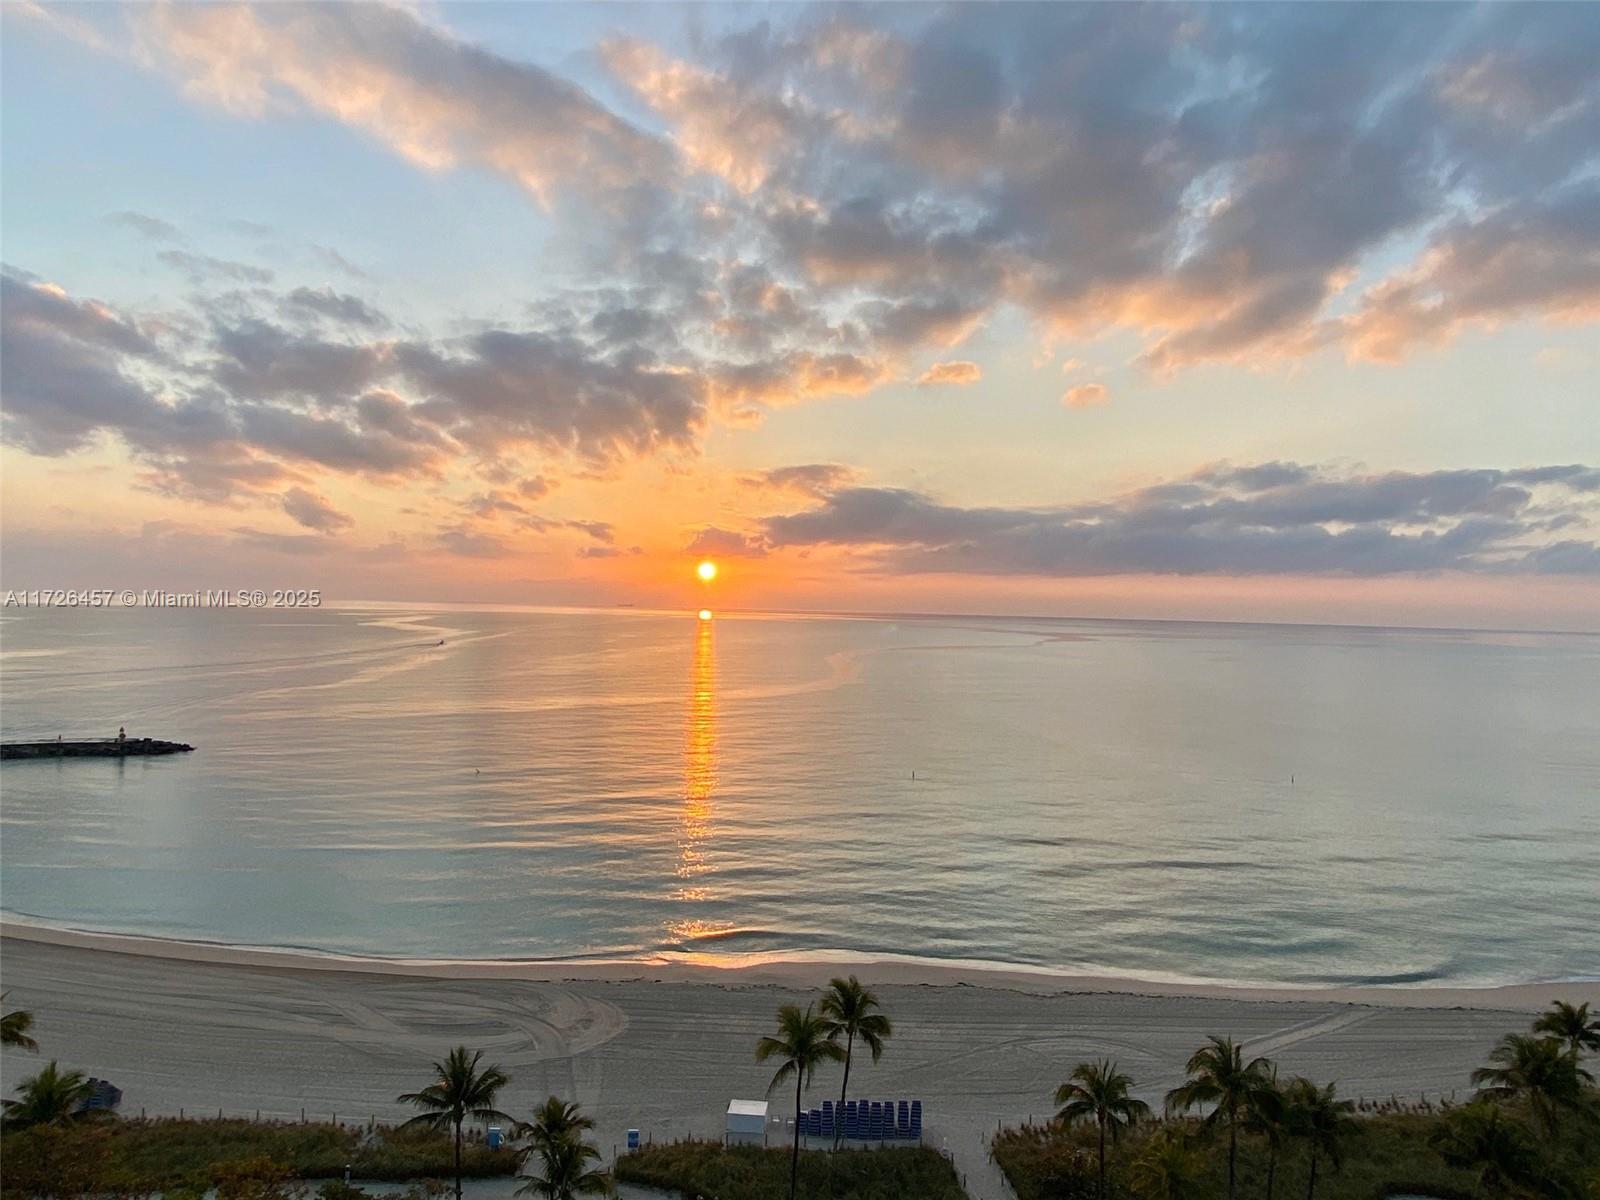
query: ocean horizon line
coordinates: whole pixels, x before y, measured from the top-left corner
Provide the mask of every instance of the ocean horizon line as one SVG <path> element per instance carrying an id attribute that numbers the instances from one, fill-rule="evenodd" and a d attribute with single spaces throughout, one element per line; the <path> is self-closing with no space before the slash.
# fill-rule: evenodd
<path id="1" fill-rule="evenodd" d="M 895 621 L 994 620 L 1146 625 L 1211 626 L 1237 628 L 1376 631 L 1406 633 L 1518 635 L 1600 638 L 1600 629 L 1569 629 L 1534 627 L 1455 625 L 1426 625 L 1186 617 L 1118 616 L 995 612 L 761 608 L 718 608 L 712 611 L 715 619 L 815 619 Z M 351 599 L 330 601 L 324 607 L 334 611 L 422 611 L 641 616 L 696 618 L 699 606 L 664 607 L 626 603 L 579 605 L 465 601 Z"/>

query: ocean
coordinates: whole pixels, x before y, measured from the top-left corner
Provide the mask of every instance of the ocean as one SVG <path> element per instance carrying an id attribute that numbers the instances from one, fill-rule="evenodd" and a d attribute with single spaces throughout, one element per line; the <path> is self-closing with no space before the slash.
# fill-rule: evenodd
<path id="1" fill-rule="evenodd" d="M 400 958 L 745 961 L 767 957 L 882 955 L 1167 980 L 1297 985 L 1505 983 L 1600 976 L 1600 636 L 1019 618 L 716 616 L 616 611 L 489 611 L 396 607 L 305 610 L 12 609 L 0 625 L 0 721 L 7 739 L 132 735 L 193 742 L 192 755 L 12 763 L 0 768 L 0 905 L 11 915 L 77 928 Z"/>

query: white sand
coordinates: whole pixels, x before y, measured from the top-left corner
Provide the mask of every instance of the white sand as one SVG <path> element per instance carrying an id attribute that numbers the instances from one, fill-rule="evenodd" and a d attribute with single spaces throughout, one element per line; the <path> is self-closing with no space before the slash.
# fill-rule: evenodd
<path id="1" fill-rule="evenodd" d="M 434 964 L 376 962 L 49 930 L 9 922 L 0 928 L 0 984 L 12 992 L 7 1004 L 35 1011 L 41 1052 L 121 1085 L 125 1112 L 229 1114 L 394 1119 L 409 1115 L 392 1097 L 427 1083 L 429 1062 L 457 1043 L 481 1049 L 513 1077 L 502 1106 L 521 1114 L 550 1092 L 578 1100 L 596 1117 L 606 1158 L 630 1126 L 660 1138 L 718 1135 L 728 1099 L 762 1097 L 770 1072 L 752 1058 L 780 1003 L 799 999 L 842 968 L 875 985 L 897 1029 L 881 1064 L 858 1063 L 851 1079 L 854 1096 L 924 1099 L 927 1142 L 949 1147 L 976 1198 L 1006 1195 L 983 1142 L 996 1125 L 1047 1116 L 1051 1092 L 1077 1061 L 1114 1056 L 1152 1103 L 1181 1078 L 1183 1061 L 1208 1033 L 1232 1034 L 1291 1073 L 1338 1080 L 1343 1093 L 1370 1097 L 1461 1092 L 1495 1040 L 1556 998 L 1600 1001 L 1600 984 L 1562 984 L 1493 989 L 1226 989 L 885 963 L 785 963 L 730 969 L 696 965 Z M 6 1052 L 0 1070 L 7 1092 L 39 1059 Z M 838 1072 L 821 1074 L 807 1104 L 837 1097 Z M 778 1094 L 773 1111 L 786 1113 L 793 1101 Z"/>

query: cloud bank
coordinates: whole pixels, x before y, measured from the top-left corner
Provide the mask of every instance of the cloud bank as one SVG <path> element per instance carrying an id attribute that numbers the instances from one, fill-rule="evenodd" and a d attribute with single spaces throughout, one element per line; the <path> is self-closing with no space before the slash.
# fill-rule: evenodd
<path id="1" fill-rule="evenodd" d="M 599 269 L 643 300 L 625 320 L 686 331 L 727 411 L 749 418 L 765 404 L 866 391 L 896 377 L 891 365 L 919 348 L 955 346 L 1006 309 L 1022 310 L 1044 331 L 1133 331 L 1145 367 L 1167 373 L 1209 362 L 1261 363 L 1330 349 L 1385 362 L 1450 342 L 1465 330 L 1521 320 L 1593 321 L 1600 312 L 1600 184 L 1591 167 L 1600 129 L 1600 20 L 1584 5 L 963 5 L 893 10 L 812 5 L 693 38 L 690 56 L 620 33 L 592 48 L 630 104 L 611 103 L 552 68 L 482 49 L 400 7 L 284 4 L 155 5 L 125 13 L 141 58 L 197 100 L 252 119 L 305 111 L 351 126 L 425 171 L 480 169 L 510 178 L 544 208 L 570 217 Z"/>
<path id="2" fill-rule="evenodd" d="M 1384 575 L 1446 571 L 1600 575 L 1600 468 L 1572 465 L 1504 470 L 1463 470 L 1365 475 L 1291 463 L 1269 463 L 1250 466 L 1220 466 L 1100 501 L 1054 508 L 967 507 L 948 505 L 911 489 L 841 486 L 810 507 L 767 517 L 759 524 L 758 543 L 769 550 L 831 546 L 860 551 L 871 568 L 883 572 L 1074 577 L 1124 575 Z"/>

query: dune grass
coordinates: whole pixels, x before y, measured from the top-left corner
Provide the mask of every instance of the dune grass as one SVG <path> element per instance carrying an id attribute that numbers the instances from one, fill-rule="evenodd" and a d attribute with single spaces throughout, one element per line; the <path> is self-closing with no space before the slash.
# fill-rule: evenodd
<path id="1" fill-rule="evenodd" d="M 726 1147 L 717 1142 L 692 1140 L 648 1146 L 619 1159 L 615 1172 L 617 1180 L 713 1200 L 788 1200 L 790 1156 L 788 1148 Z M 922 1147 L 897 1147 L 874 1150 L 804 1151 L 800 1155 L 798 1196 L 805 1200 L 967 1200 L 954 1168 L 934 1150 Z"/>
<path id="2" fill-rule="evenodd" d="M 0 1141 L 0 1151 L 6 1162 L 5 1193 L 14 1195 L 24 1182 L 13 1170 L 35 1169 L 47 1176 L 65 1168 L 53 1159 L 70 1153 L 75 1168 L 92 1160 L 94 1171 L 108 1193 L 205 1186 L 217 1169 L 244 1162 L 265 1160 L 284 1167 L 300 1180 L 342 1179 L 347 1163 L 356 1177 L 388 1181 L 447 1177 L 452 1171 L 452 1146 L 449 1137 L 426 1132 L 378 1129 L 369 1139 L 361 1129 L 321 1124 L 282 1124 L 241 1120 L 108 1120 L 8 1132 Z M 481 1144 L 469 1144 L 464 1153 L 463 1176 L 477 1178 L 511 1175 L 519 1158 L 514 1152 L 489 1150 Z"/>
<path id="3" fill-rule="evenodd" d="M 1358 1120 L 1359 1132 L 1349 1142 L 1341 1168 L 1332 1171 L 1325 1161 L 1318 1172 L 1316 1200 L 1382 1200 L 1390 1195 L 1415 1194 L 1442 1200 L 1470 1200 L 1497 1195 L 1600 1200 L 1600 1171 L 1600 1135 L 1576 1120 L 1554 1141 L 1536 1143 L 1546 1178 L 1531 1190 L 1484 1190 L 1475 1172 L 1447 1165 L 1428 1140 L 1445 1118 L 1439 1113 L 1404 1112 L 1364 1116 Z M 1020 1200 L 1090 1200 L 1097 1194 L 1093 1127 L 1066 1129 L 1054 1125 L 1005 1129 L 992 1140 L 994 1156 Z M 1154 1121 L 1121 1138 L 1108 1156 L 1108 1192 L 1111 1200 L 1140 1196 L 1133 1165 L 1167 1129 L 1181 1134 L 1193 1152 L 1195 1181 L 1180 1193 L 1188 1200 L 1223 1200 L 1226 1196 L 1226 1140 L 1199 1136 L 1196 1121 Z M 1240 1140 L 1237 1195 L 1241 1198 L 1265 1196 L 1267 1153 L 1262 1139 L 1244 1134 Z M 1307 1194 L 1307 1157 L 1302 1147 L 1290 1144 L 1278 1157 L 1274 1193 L 1283 1200 L 1299 1200 Z"/>

